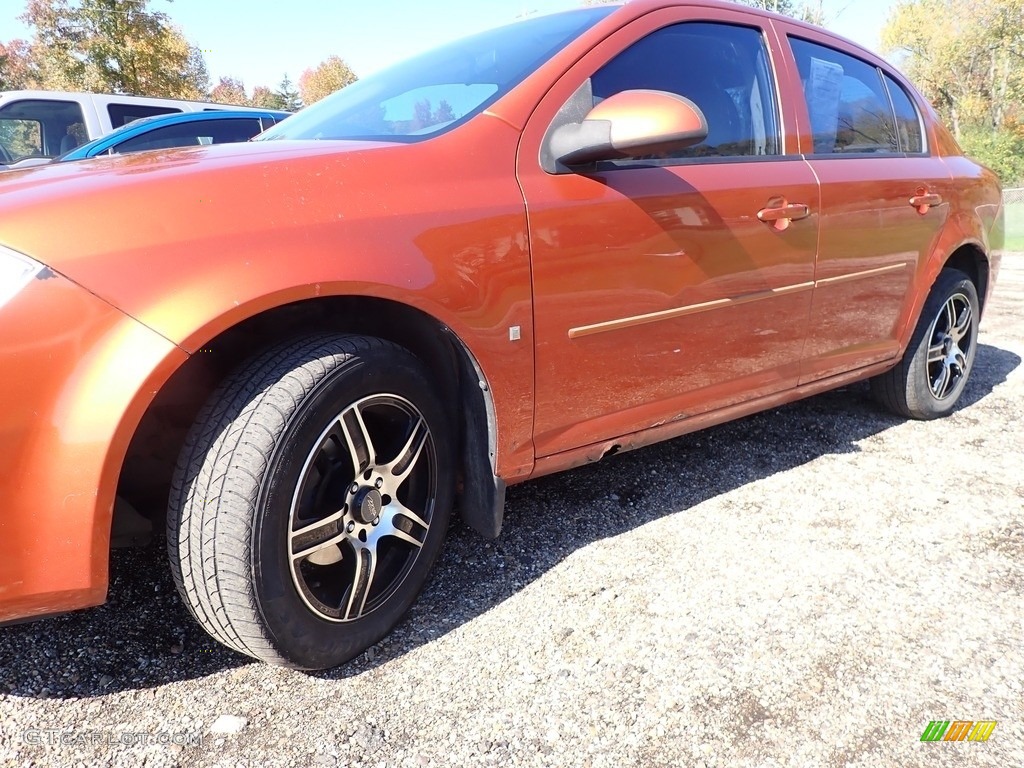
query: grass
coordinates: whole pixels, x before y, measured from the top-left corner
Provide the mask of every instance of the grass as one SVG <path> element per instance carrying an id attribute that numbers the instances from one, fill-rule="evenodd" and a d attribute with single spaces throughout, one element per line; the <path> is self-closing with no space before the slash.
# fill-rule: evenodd
<path id="1" fill-rule="evenodd" d="M 1024 203 L 1015 203 L 1005 206 L 1005 250 L 1010 251 L 1024 251 Z"/>

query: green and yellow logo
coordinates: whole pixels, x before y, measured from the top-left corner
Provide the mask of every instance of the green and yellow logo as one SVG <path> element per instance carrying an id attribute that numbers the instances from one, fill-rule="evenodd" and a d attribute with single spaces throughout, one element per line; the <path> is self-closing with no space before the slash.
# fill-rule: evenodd
<path id="1" fill-rule="evenodd" d="M 919 740 L 927 742 L 948 741 L 988 741 L 998 721 L 930 721 Z"/>

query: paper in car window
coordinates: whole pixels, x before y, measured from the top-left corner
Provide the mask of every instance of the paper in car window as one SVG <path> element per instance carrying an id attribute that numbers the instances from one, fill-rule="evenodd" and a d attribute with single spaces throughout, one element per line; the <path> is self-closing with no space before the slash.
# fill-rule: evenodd
<path id="1" fill-rule="evenodd" d="M 806 88 L 806 95 L 814 139 L 814 153 L 832 153 L 835 149 L 842 81 L 844 73 L 843 67 L 839 64 L 812 57 L 808 82 Z"/>

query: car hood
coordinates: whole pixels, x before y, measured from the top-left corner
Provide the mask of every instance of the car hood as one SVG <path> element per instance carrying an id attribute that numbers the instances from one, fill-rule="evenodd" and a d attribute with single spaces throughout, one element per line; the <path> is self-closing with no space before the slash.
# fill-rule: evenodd
<path id="1" fill-rule="evenodd" d="M 301 239 L 303 228 L 315 222 L 343 219 L 348 211 L 387 193 L 388 184 L 376 181 L 384 171 L 379 159 L 397 151 L 404 156 L 415 150 L 413 145 L 370 142 L 270 141 L 152 151 L 0 172 L 0 243 L 40 262 L 119 306 L 120 295 L 109 295 L 107 287 L 118 274 L 143 269 L 142 263 L 183 258 L 217 246 L 225 250 L 233 240 L 249 242 L 259 238 Z M 384 163 L 392 169 L 394 160 Z"/>
<path id="2" fill-rule="evenodd" d="M 167 149 L 93 158 L 87 162 L 55 163 L 25 168 L 10 168 L 0 173 L 0 210 L 6 215 L 25 212 L 41 201 L 54 206 L 86 196 L 103 195 L 106 189 L 113 195 L 131 190 L 130 194 L 187 177 L 200 184 L 204 176 L 212 177 L 226 170 L 255 165 L 284 165 L 301 158 L 345 155 L 354 157 L 387 148 L 404 145 L 355 141 L 312 142 L 308 141 L 262 141 Z"/>

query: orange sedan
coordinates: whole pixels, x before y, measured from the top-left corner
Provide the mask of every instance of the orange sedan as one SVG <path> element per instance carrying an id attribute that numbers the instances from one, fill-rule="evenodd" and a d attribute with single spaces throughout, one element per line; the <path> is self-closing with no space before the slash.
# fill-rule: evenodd
<path id="1" fill-rule="evenodd" d="M 269 662 L 310 669 L 339 665 L 383 637 L 414 601 L 439 553 L 455 499 L 467 524 L 488 538 L 500 533 L 506 486 L 867 378 L 881 403 L 910 418 L 935 418 L 953 411 L 976 361 L 978 322 L 997 273 L 1002 237 L 1001 193 L 995 175 L 964 156 L 925 100 L 885 61 L 819 28 L 727 3 L 642 0 L 529 19 L 446 46 L 347 87 L 246 144 L 167 150 L 0 174 L 0 622 L 95 605 L 106 599 L 109 546 L 124 519 L 165 525 L 173 578 L 194 617 L 221 643 Z"/>

